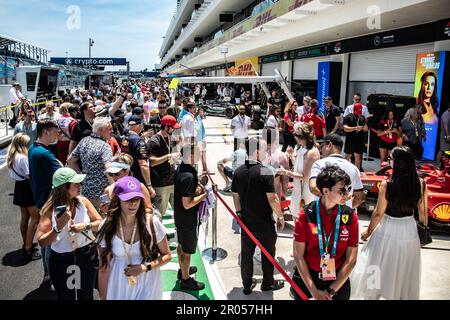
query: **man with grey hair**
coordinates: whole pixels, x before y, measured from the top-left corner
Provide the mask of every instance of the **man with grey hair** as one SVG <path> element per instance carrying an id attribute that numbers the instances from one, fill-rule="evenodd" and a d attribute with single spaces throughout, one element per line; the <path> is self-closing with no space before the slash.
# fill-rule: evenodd
<path id="1" fill-rule="evenodd" d="M 67 161 L 67 165 L 79 173 L 81 172 L 77 162 L 81 160 L 82 169 L 82 173 L 87 175 L 83 183 L 82 194 L 92 202 L 96 208 L 100 208 L 98 200 L 103 191 L 108 185 L 113 183 L 113 180 L 108 183 L 108 179 L 103 172 L 108 169 L 112 160 L 112 153 L 111 148 L 107 142 L 111 137 L 112 131 L 111 121 L 109 117 L 97 117 L 92 124 L 93 131 L 91 135 L 83 138 L 74 150 Z"/>

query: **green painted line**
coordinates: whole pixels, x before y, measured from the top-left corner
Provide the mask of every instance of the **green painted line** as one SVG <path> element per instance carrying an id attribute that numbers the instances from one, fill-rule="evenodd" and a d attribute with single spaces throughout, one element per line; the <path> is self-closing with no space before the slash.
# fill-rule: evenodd
<path id="1" fill-rule="evenodd" d="M 194 297 L 199 300 L 215 300 L 207 274 L 201 254 L 197 245 L 197 248 L 195 254 L 191 255 L 191 266 L 197 266 L 197 272 L 195 275 L 195 279 L 205 284 L 205 289 L 198 291 L 187 290 L 185 291 L 180 289 L 180 283 L 177 278 L 177 271 L 169 270 L 162 270 L 163 284 L 163 291 L 168 292 L 177 291 L 184 292 L 188 293 Z M 163 216 L 163 223 L 165 228 L 175 228 L 175 224 L 164 224 L 164 220 L 173 219 L 173 210 L 168 209 L 166 215 Z M 172 257 L 171 263 L 178 263 L 178 258 L 175 253 Z M 169 245 L 170 250 L 176 250 L 176 244 Z M 175 234 L 168 234 L 169 239 L 175 238 Z"/>

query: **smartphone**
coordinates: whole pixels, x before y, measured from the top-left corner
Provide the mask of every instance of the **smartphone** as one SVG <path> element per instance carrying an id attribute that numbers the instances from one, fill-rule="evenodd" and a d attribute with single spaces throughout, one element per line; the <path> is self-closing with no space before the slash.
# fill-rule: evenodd
<path id="1" fill-rule="evenodd" d="M 56 218 L 60 218 L 66 211 L 67 210 L 67 206 L 63 205 L 65 206 L 60 206 L 56 207 L 55 214 L 56 212 Z"/>
<path id="2" fill-rule="evenodd" d="M 104 194 L 102 195 L 101 195 L 99 199 L 102 204 L 104 204 L 109 205 L 111 201 L 109 195 L 105 194 Z"/>

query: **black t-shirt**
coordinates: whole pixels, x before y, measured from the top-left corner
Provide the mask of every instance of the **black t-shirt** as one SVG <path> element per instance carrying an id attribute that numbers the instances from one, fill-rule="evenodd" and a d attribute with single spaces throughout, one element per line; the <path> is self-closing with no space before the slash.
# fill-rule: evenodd
<path id="1" fill-rule="evenodd" d="M 270 97 L 268 100 L 269 103 L 273 105 L 281 106 L 282 100 L 280 97 L 276 96 L 277 97 Z"/>
<path id="2" fill-rule="evenodd" d="M 332 131 L 333 131 L 334 128 L 336 124 L 336 117 L 338 117 L 340 116 L 340 112 L 339 108 L 333 105 L 330 109 L 329 111 L 327 108 L 326 113 L 326 118 L 325 116 L 326 124 L 326 129 L 328 133 Z"/>
<path id="3" fill-rule="evenodd" d="M 175 171 L 173 165 L 170 165 L 168 161 L 166 161 L 161 164 L 156 166 L 151 166 L 151 178 L 153 187 L 160 187 L 169 186 L 174 184 L 174 179 Z M 147 146 L 147 150 L 149 158 L 153 156 L 158 158 L 166 155 L 172 152 L 168 147 L 170 146 L 172 148 L 174 145 L 170 137 L 166 138 L 162 137 L 161 134 L 156 134 L 148 141 Z"/>
<path id="4" fill-rule="evenodd" d="M 247 160 L 245 165 L 239 167 L 234 173 L 231 188 L 232 192 L 238 193 L 240 197 L 242 219 L 246 226 L 252 231 L 258 232 L 273 231 L 274 227 L 273 211 L 267 198 L 266 193 L 275 193 L 274 181 L 274 177 L 271 170 L 259 163 L 255 164 L 250 164 Z"/>
<path id="5" fill-rule="evenodd" d="M 194 198 L 196 189 L 198 185 L 198 181 L 197 172 L 195 168 L 182 162 L 178 168 L 175 175 L 174 192 L 174 217 L 176 228 L 192 228 L 198 226 L 198 212 L 199 204 L 190 209 L 186 210 L 183 205 L 182 200 L 183 197 L 189 197 Z"/>
<path id="6" fill-rule="evenodd" d="M 134 177 L 142 183 L 147 184 L 143 177 L 140 169 L 139 160 L 146 160 L 148 159 L 146 147 L 145 142 L 139 135 L 130 132 L 125 136 L 123 137 L 121 147 L 122 152 L 126 153 L 131 155 L 134 161 L 131 167 L 131 171 Z"/>
<path id="7" fill-rule="evenodd" d="M 84 119 L 82 119 L 74 126 L 71 138 L 71 140 L 76 142 L 78 143 L 84 138 L 91 135 L 92 131 L 92 126 L 89 122 Z"/>
<path id="8" fill-rule="evenodd" d="M 352 113 L 344 117 L 343 124 L 346 125 L 350 127 L 363 126 L 366 124 L 366 120 L 363 115 L 357 116 Z M 358 132 L 356 131 L 350 132 L 346 132 L 346 140 L 350 139 L 354 139 L 360 141 L 364 140 L 364 133 L 366 133 L 362 130 Z"/>

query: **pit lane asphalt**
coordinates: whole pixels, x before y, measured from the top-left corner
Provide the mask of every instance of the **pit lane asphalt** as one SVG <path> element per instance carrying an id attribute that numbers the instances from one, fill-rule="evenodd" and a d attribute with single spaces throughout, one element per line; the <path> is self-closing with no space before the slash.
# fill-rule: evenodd
<path id="1" fill-rule="evenodd" d="M 12 204 L 12 198 L 9 194 L 13 192 L 14 184 L 10 179 L 6 168 L 0 168 L 0 254 L 2 261 L 0 268 L 0 300 L 41 300 L 56 299 L 55 294 L 49 291 L 49 284 L 42 284 L 43 273 L 42 260 L 27 262 L 20 253 L 22 242 L 19 229 L 20 212 L 18 208 Z M 225 211 L 224 205 L 218 205 L 218 245 L 228 251 L 228 257 L 224 260 L 215 263 L 221 276 L 229 299 L 250 300 L 272 300 L 290 300 L 287 283 L 284 289 L 273 292 L 261 292 L 258 285 L 254 292 L 248 296 L 243 296 L 238 258 L 240 247 L 240 236 L 235 234 L 231 229 L 231 215 Z M 422 261 L 421 299 L 450 299 L 450 235 L 445 233 L 434 231 L 433 236 L 433 243 L 421 250 Z M 229 132 L 229 124 L 230 120 L 216 117 L 208 117 L 204 124 L 210 137 L 208 141 L 208 166 L 210 170 L 216 172 L 216 163 L 232 151 L 232 137 Z M 289 274 L 292 274 L 293 261 L 291 257 L 292 245 L 293 221 L 288 221 L 289 226 L 279 237 L 277 244 L 277 253 L 276 258 Z M 365 214 L 360 214 L 360 232 L 368 226 L 370 217 Z M 217 173 L 214 177 L 221 189 L 225 186 L 222 180 Z M 231 198 L 228 193 L 224 199 L 233 207 Z M 209 231 L 207 242 L 208 247 L 211 243 L 211 231 Z M 260 283 L 261 275 L 259 270 L 255 274 Z M 276 279 L 281 279 L 280 275 L 276 271 Z M 260 269 L 260 265 L 255 265 L 255 269 Z"/>

